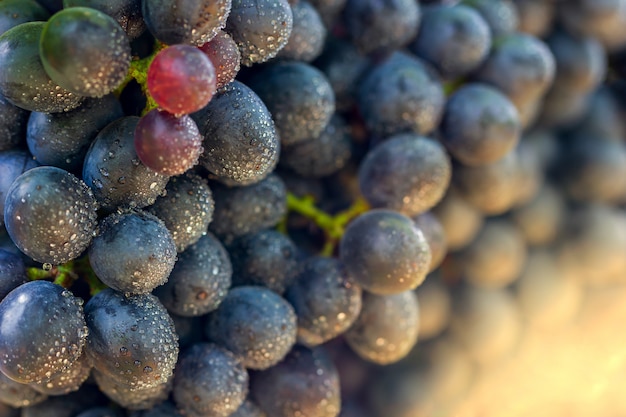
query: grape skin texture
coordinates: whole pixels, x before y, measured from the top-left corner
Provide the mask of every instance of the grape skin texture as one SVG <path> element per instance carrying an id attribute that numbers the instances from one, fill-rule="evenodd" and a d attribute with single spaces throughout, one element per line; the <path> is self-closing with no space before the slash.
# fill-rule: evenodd
<path id="1" fill-rule="evenodd" d="M 110 123 L 124 115 L 120 102 L 111 94 L 98 99 L 88 98 L 77 108 L 68 112 L 50 114 L 33 111 L 28 119 L 26 138 L 29 150 L 40 164 L 56 166 L 74 173 L 81 173 L 83 161 L 91 143 L 100 131 Z"/>
<path id="2" fill-rule="evenodd" d="M 216 345 L 207 343 L 199 343 L 191 347 L 181 355 L 181 359 L 177 366 L 174 381 L 173 397 L 177 405 L 187 414 L 194 416 L 228 417 L 234 413 L 244 401 L 248 392 L 248 375 L 246 370 L 238 359 L 229 351 Z"/>
<path id="3" fill-rule="evenodd" d="M 0 3 L 0 35 L 10 29 L 23 23 L 34 21 L 46 21 L 50 16 L 48 12 L 34 0 L 5 0 Z"/>
<path id="4" fill-rule="evenodd" d="M 258 182 L 267 176 L 276 166 L 280 149 L 280 144 L 272 117 L 262 100 L 248 87 L 237 81 L 233 81 L 218 92 L 207 106 L 192 115 L 204 137 L 203 146 L 205 150 L 200 159 L 200 164 L 218 177 L 221 181 L 231 185 L 246 185 Z"/>
<path id="5" fill-rule="evenodd" d="M 487 24 L 480 14 L 471 8 L 462 5 L 454 7 L 441 6 L 429 8 L 424 11 L 422 22 L 417 37 L 409 46 L 415 54 L 433 65 L 445 79 L 453 79 L 467 74 L 478 67 L 487 56 L 491 47 L 492 39 L 491 33 Z"/>
<path id="6" fill-rule="evenodd" d="M 134 147 L 134 133 L 140 118 L 133 116 L 128 116 L 116 120 L 108 125 L 100 132 L 92 143 L 85 158 L 83 169 L 83 179 L 92 190 L 101 207 L 109 211 L 119 208 L 142 208 L 153 204 L 158 196 L 162 194 L 170 177 L 153 171 L 140 162 Z"/>
<path id="7" fill-rule="evenodd" d="M 384 137 L 409 130 L 419 134 L 428 134 L 436 128 L 440 120 L 445 101 L 443 90 L 437 75 L 432 71 L 420 60 L 402 52 L 396 52 L 391 56 L 372 68 L 364 77 L 358 89 L 357 96 L 358 105 L 369 132 L 378 137 Z"/>
<path id="8" fill-rule="evenodd" d="M 195 122 L 188 116 L 177 117 L 165 111 L 153 109 L 141 118 L 136 127 L 134 135 L 134 143 L 136 152 L 142 163 L 152 170 L 166 176 L 181 175 L 196 165 L 203 150 L 202 145 L 202 137 Z"/>
<path id="9" fill-rule="evenodd" d="M 150 32 L 161 42 L 168 45 L 179 44 L 186 44 L 199 46 L 211 40 L 225 25 L 231 9 L 231 0 L 142 0 L 142 15 Z"/>
<path id="10" fill-rule="evenodd" d="M 280 141 L 284 145 L 291 145 L 307 139 L 317 137 L 328 124 L 335 110 L 335 97 L 331 86 L 323 73 L 312 66 L 301 62 L 284 62 L 269 66 L 263 71 L 257 74 L 249 83 L 250 87 L 256 92 L 266 105 L 274 120 Z"/>
<path id="11" fill-rule="evenodd" d="M 201 316 L 216 309 L 225 297 L 231 284 L 232 266 L 228 254 L 222 244 L 210 233 L 208 233 L 197 242 L 180 255 L 168 280 L 165 284 L 155 290 L 155 294 L 163 303 L 168 310 L 181 316 L 188 317 Z"/>
<path id="12" fill-rule="evenodd" d="M 428 210 L 437 204 L 443 197 L 450 183 L 452 174 L 450 160 L 443 147 L 440 143 L 430 139 L 412 134 L 400 134 L 386 140 L 372 149 L 367 155 L 361 164 L 358 175 L 360 189 L 364 197 L 373 207 L 393 209 L 410 216 L 416 215 Z"/>
<path id="13" fill-rule="evenodd" d="M 12 240 L 20 250 L 36 261 L 42 263 L 61 264 L 80 256 L 91 243 L 95 231 L 97 218 L 96 213 L 98 206 L 93 194 L 83 181 L 62 169 L 53 167 L 36 167 L 19 176 L 12 184 L 6 195 L 4 211 L 5 225 Z"/>
<path id="14" fill-rule="evenodd" d="M 470 166 L 477 166 L 494 162 L 502 158 L 516 146 L 519 140 L 521 132 L 521 126 L 517 110 L 508 98 L 496 89 L 488 85 L 468 83 L 462 87 L 449 97 L 440 126 L 442 143 L 454 157 L 465 165 Z"/>
<path id="15" fill-rule="evenodd" d="M 41 382 L 67 370 L 69 366 L 79 358 L 83 350 L 88 332 L 82 307 L 83 301 L 62 287 L 46 281 L 33 281 L 22 285 L 13 291 L 0 302 L 0 372 L 19 383 Z M 28 306 L 37 306 L 39 314 L 33 315 Z"/>
<path id="16" fill-rule="evenodd" d="M 14 180 L 22 174 L 27 171 L 38 166 L 37 162 L 33 160 L 31 155 L 27 152 L 19 150 L 10 150 L 8 151 L 0 152 L 0 215 L 0 227 L 4 225 L 4 211 L 6 195 Z"/>
<path id="17" fill-rule="evenodd" d="M 105 377 L 111 379 L 121 385 L 142 390 L 160 386 L 171 377 L 178 357 L 178 341 L 173 322 L 166 310 L 157 298 L 150 294 L 127 297 L 111 289 L 105 289 L 90 299 L 85 306 L 85 315 L 89 332 L 86 349 L 94 368 L 101 372 Z"/>
<path id="18" fill-rule="evenodd" d="M 267 61 L 275 56 L 287 43 L 293 27 L 293 13 L 287 0 L 233 0 L 231 12 L 225 29 L 237 43 L 241 56 L 241 63 L 247 66 Z"/>
<path id="19" fill-rule="evenodd" d="M 199 47 L 202 52 L 208 57 L 213 64 L 216 74 L 216 87 L 218 90 L 233 81 L 240 69 L 241 57 L 239 50 L 235 42 L 230 35 L 223 31 L 219 31 L 213 39 Z"/>
<path id="20" fill-rule="evenodd" d="M 169 230 L 176 245 L 176 249 L 180 253 L 195 243 L 205 234 L 213 216 L 214 208 L 214 202 L 211 191 L 206 180 L 190 171 L 185 174 L 171 179 L 167 184 L 165 196 L 157 198 L 156 202 L 146 210 L 161 219 Z"/>
<path id="21" fill-rule="evenodd" d="M 227 247 L 233 266 L 233 286 L 256 285 L 264 286 L 279 294 L 283 294 L 285 290 L 293 281 L 298 270 L 299 253 L 296 244 L 287 236 L 272 229 L 269 229 L 247 234 L 236 239 Z"/>
<path id="22" fill-rule="evenodd" d="M 18 254 L 14 254 L 3 249 L 0 249 L 0 300 L 4 299 L 12 290 L 23 284 L 27 281 L 26 274 L 26 269 L 23 260 Z"/>
<path id="23" fill-rule="evenodd" d="M 282 362 L 268 370 L 254 374 L 251 379 L 251 395 L 258 405 L 268 416 L 277 417 L 307 416 L 326 417 L 337 417 L 341 408 L 339 380 L 338 372 L 329 356 L 320 348 L 312 350 L 301 346 L 296 346 Z"/>
<path id="24" fill-rule="evenodd" d="M 212 187 L 215 204 L 214 219 L 208 228 L 227 244 L 237 237 L 257 232 L 263 229 L 275 226 L 287 212 L 286 201 L 286 195 L 287 191 L 284 183 L 276 174 L 272 174 L 259 183 L 243 187 L 236 187 L 232 188 L 217 184 Z"/>
<path id="25" fill-rule="evenodd" d="M 160 107 L 178 117 L 182 115 L 198 111 L 207 105 L 216 91 L 216 75 L 214 65 L 205 54 L 197 48 L 189 45 L 173 45 L 162 50 L 156 55 L 150 65 L 147 75 L 147 86 L 150 94 Z"/>
<path id="26" fill-rule="evenodd" d="M 63 0 L 63 8 L 76 7 L 87 7 L 99 10 L 114 18 L 124 30 L 131 40 L 136 38 L 142 34 L 147 27 L 141 15 L 141 0 Z"/>
<path id="27" fill-rule="evenodd" d="M 128 294 L 146 294 L 166 282 L 175 264 L 177 254 L 174 242 L 169 232 L 162 221 L 155 216 L 145 212 L 137 211 L 131 213 L 119 214 L 115 213 L 102 220 L 99 225 L 99 232 L 89 249 L 89 262 L 96 275 L 108 286 L 118 291 Z"/>
<path id="28" fill-rule="evenodd" d="M 338 260 L 334 259 L 313 257 L 304 262 L 300 273 L 293 284 L 287 289 L 285 297 L 292 305 L 298 317 L 298 342 L 309 347 L 317 346 L 345 332 L 356 320 L 361 310 L 361 289 L 347 273 Z"/>
<path id="29" fill-rule="evenodd" d="M 73 7 L 54 14 L 42 29 L 40 45 L 40 57 L 46 72 L 55 82 L 76 94 L 93 97 L 101 97 L 115 89 L 123 80 L 129 68 L 131 56 L 130 44 L 125 32 L 113 18 L 95 9 L 83 7 Z"/>
<path id="30" fill-rule="evenodd" d="M 83 97 L 63 88 L 50 78 L 44 69 L 39 56 L 39 43 L 45 24 L 44 22 L 29 22 L 15 27 L 4 33 L 0 38 L 0 93 L 11 103 L 25 110 L 52 113 L 68 111 L 77 107 L 83 102 Z"/>
<path id="31" fill-rule="evenodd" d="M 239 357 L 246 368 L 258 370 L 268 369 L 281 361 L 293 346 L 296 341 L 297 319 L 293 308 L 286 300 L 267 288 L 254 286 L 243 286 L 231 289 L 228 293 L 218 309 L 210 315 L 205 330 L 209 340 L 225 347 Z"/>
<path id="32" fill-rule="evenodd" d="M 421 230 L 417 228 L 411 219 L 397 212 L 379 209 L 370 211 L 360 216 L 349 224 L 340 242 L 339 257 L 350 275 L 367 291 L 381 295 L 402 293 L 407 290 L 416 288 L 425 278 L 430 266 L 431 258 L 430 248 Z"/>
<path id="33" fill-rule="evenodd" d="M 419 323 L 419 311 L 417 298 L 414 291 L 407 291 L 392 295 L 376 295 L 365 292 L 363 296 L 363 303 L 361 313 L 356 321 L 346 334 L 346 340 L 348 344 L 359 356 L 368 361 L 381 365 L 397 362 L 408 354 L 417 342 Z"/>

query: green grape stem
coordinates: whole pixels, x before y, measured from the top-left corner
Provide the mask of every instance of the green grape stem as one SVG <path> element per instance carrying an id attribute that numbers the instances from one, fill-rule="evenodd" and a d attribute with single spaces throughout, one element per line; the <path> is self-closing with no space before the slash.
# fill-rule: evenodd
<path id="1" fill-rule="evenodd" d="M 114 93 L 118 98 L 129 83 L 134 80 L 139 84 L 143 93 L 146 98 L 146 107 L 143 109 L 142 114 L 143 115 L 156 108 L 158 108 L 158 105 L 149 93 L 147 85 L 147 73 L 150 66 L 156 55 L 168 45 L 166 45 L 157 41 L 153 51 L 149 56 L 141 59 L 132 59 L 127 75 L 123 81 L 114 92 Z"/>
<path id="2" fill-rule="evenodd" d="M 85 257 L 77 260 L 70 261 L 62 265 L 55 266 L 48 270 L 42 268 L 32 267 L 27 268 L 27 279 L 31 281 L 36 280 L 48 280 L 52 279 L 54 283 L 68 289 L 79 279 L 83 279 L 88 285 L 92 296 L 108 287 L 99 280 L 90 266 L 88 258 Z"/>
<path id="3" fill-rule="evenodd" d="M 321 256 L 329 257 L 333 255 L 338 244 L 345 231 L 346 225 L 352 220 L 370 209 L 369 204 L 361 197 L 355 200 L 353 204 L 347 209 L 333 215 L 327 213 L 317 207 L 314 198 L 310 196 L 299 197 L 292 193 L 287 192 L 287 206 L 288 212 L 298 213 L 311 221 L 323 230 L 326 238 L 325 243 L 320 253 Z M 284 233 L 287 232 L 286 216 L 278 226 L 278 230 Z"/>

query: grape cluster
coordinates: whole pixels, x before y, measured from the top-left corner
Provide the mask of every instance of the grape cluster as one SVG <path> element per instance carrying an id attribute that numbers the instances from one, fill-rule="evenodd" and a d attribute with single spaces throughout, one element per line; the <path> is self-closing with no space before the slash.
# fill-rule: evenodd
<path id="1" fill-rule="evenodd" d="M 485 416 L 510 415 L 494 406 L 473 402 L 473 385 L 521 351 L 530 334 L 565 328 L 588 330 L 598 323 L 580 318 L 585 298 L 626 285 L 626 46 L 626 0 L 109 0 L 4 0 L 0 2 L 0 417 L 66 416 L 71 417 L 389 417 L 470 415 L 476 408 Z"/>

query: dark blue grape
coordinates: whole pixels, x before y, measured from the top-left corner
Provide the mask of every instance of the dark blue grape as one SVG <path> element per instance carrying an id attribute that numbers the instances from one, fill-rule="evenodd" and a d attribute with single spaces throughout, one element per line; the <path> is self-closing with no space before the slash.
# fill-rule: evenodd
<path id="1" fill-rule="evenodd" d="M 39 55 L 39 43 L 45 24 L 44 22 L 28 22 L 17 26 L 9 30 L 0 36 L 0 93 L 11 103 L 26 110 L 50 113 L 68 111 L 79 106 L 83 98 L 61 87 L 49 77 L 44 68 Z"/>
<path id="2" fill-rule="evenodd" d="M 73 172 L 81 172 L 84 158 L 90 145 L 98 133 L 110 123 L 123 116 L 122 108 L 118 100 L 111 94 L 100 99 L 88 99 L 79 107 L 69 112 L 52 114 L 36 112 L 31 113 L 28 122 L 26 139 L 30 151 L 38 162 L 42 165 L 51 165 Z"/>
<path id="3" fill-rule="evenodd" d="M 275 226 L 283 217 L 286 213 L 286 189 L 284 184 L 277 175 L 272 174 L 260 182 L 249 186 L 231 188 L 216 184 L 212 187 L 215 204 L 215 209 L 212 223 L 209 226 L 209 230 L 216 234 L 220 239 L 229 244 L 234 238 L 259 231 L 263 229 Z"/>
<path id="4" fill-rule="evenodd" d="M 3 249 L 0 249 L 0 300 L 4 299 L 11 291 L 26 282 L 26 268 L 22 259 L 19 255 L 7 251 Z"/>
<path id="5" fill-rule="evenodd" d="M 375 208 L 386 208 L 396 210 L 410 216 L 416 215 L 430 209 L 440 201 L 449 186 L 451 175 L 451 164 L 448 156 L 441 144 L 431 139 L 412 134 L 397 134 L 375 147 L 368 153 L 359 168 L 358 179 L 361 192 L 367 201 Z"/>
<path id="6" fill-rule="evenodd" d="M 252 286 L 244 286 L 231 289 L 217 310 L 210 315 L 206 328 L 206 332 L 209 339 L 231 351 L 242 360 L 243 365 L 250 369 L 266 369 L 273 366 L 284 358 L 296 341 L 297 319 L 292 306 L 286 300 L 267 288 Z"/>
<path id="7" fill-rule="evenodd" d="M 90 362 L 85 352 L 83 352 L 79 358 L 71 364 L 67 370 L 55 375 L 48 380 L 36 383 L 31 383 L 30 386 L 37 391 L 47 395 L 62 395 L 79 390 L 83 383 L 87 380 L 90 375 L 92 367 Z"/>
<path id="8" fill-rule="evenodd" d="M 168 310 L 178 315 L 191 317 L 203 315 L 216 309 L 225 297 L 231 284 L 232 268 L 228 254 L 223 246 L 211 233 L 208 233 L 180 255 L 168 280 L 164 285 L 156 289 L 155 293 L 160 299 Z"/>
<path id="9" fill-rule="evenodd" d="M 86 350 L 96 370 L 100 371 L 105 378 L 112 379 L 120 385 L 141 390 L 153 388 L 166 383 L 172 374 L 178 355 L 178 345 L 174 325 L 165 308 L 155 296 L 148 294 L 128 297 L 107 288 L 91 298 L 85 306 L 85 313 L 89 334 Z"/>
<path id="10" fill-rule="evenodd" d="M 37 391 L 28 385 L 17 382 L 9 378 L 0 371 L 0 403 L 8 405 L 16 408 L 32 406 L 42 402 L 46 400 L 47 396 Z"/>
<path id="11" fill-rule="evenodd" d="M 5 225 L 10 236 L 20 250 L 36 261 L 42 263 L 61 264 L 80 256 L 91 243 L 95 231 L 97 218 L 96 211 L 98 206 L 91 190 L 77 177 L 59 168 L 51 167 L 38 167 L 27 171 L 15 180 L 7 192 L 4 210 Z"/>
<path id="12" fill-rule="evenodd" d="M 595 39 L 591 37 L 575 37 L 563 31 L 556 31 L 546 41 L 555 59 L 556 65 L 555 87 L 563 88 L 583 93 L 587 93 L 595 89 L 604 79 L 607 69 L 607 60 L 606 53 L 602 45 Z"/>
<path id="13" fill-rule="evenodd" d="M 142 208 L 153 204 L 158 196 L 164 191 L 169 177 L 154 172 L 141 163 L 136 153 L 134 145 L 134 132 L 138 122 L 138 117 L 131 116 L 118 119 L 108 125 L 100 132 L 92 143 L 85 158 L 83 169 L 83 179 L 92 190 L 97 200 L 104 209 L 112 211 L 118 208 Z"/>
<path id="14" fill-rule="evenodd" d="M 486 164 L 494 162 L 501 158 L 515 147 L 519 140 L 521 132 L 521 127 L 517 110 L 508 98 L 495 88 L 487 85 L 471 83 L 465 85 L 455 92 L 447 101 L 440 127 L 442 142 L 453 156 L 463 164 L 473 166 Z"/>
<path id="15" fill-rule="evenodd" d="M 357 101 L 366 126 L 371 133 L 379 137 L 385 137 L 400 132 L 409 130 L 419 134 L 427 134 L 435 129 L 439 122 L 445 101 L 444 93 L 438 76 L 419 60 L 401 52 L 397 52 L 386 60 L 374 66 L 365 76 L 359 87 Z"/>
<path id="16" fill-rule="evenodd" d="M 63 0 L 63 5 L 65 8 L 74 7 L 87 7 L 99 10 L 114 18 L 124 30 L 131 40 L 140 36 L 147 27 L 142 17 L 141 10 L 141 0 Z"/>
<path id="17" fill-rule="evenodd" d="M 351 43 L 341 39 L 331 38 L 326 44 L 321 55 L 313 64 L 324 73 L 334 91 L 336 99 L 336 109 L 339 111 L 348 111 L 354 106 L 355 102 L 356 93 L 358 89 L 358 82 L 368 65 L 368 60 L 362 55 L 358 51 L 355 46 Z"/>
<path id="18" fill-rule="evenodd" d="M 40 58 L 47 74 L 62 87 L 76 94 L 93 97 L 101 97 L 111 92 L 123 81 L 130 66 L 131 53 L 129 39 L 116 20 L 98 10 L 86 7 L 71 7 L 54 14 L 46 24 L 41 34 L 40 49 Z"/>
<path id="19" fill-rule="evenodd" d="M 352 155 L 352 142 L 346 122 L 341 117 L 334 115 L 324 129 L 318 136 L 283 147 L 279 163 L 283 166 L 287 167 L 304 177 L 310 177 L 317 178 L 331 175 L 343 168 L 348 162 Z"/>
<path id="20" fill-rule="evenodd" d="M 240 361 L 231 352 L 216 345 L 207 343 L 201 343 L 192 346 L 182 354 L 175 372 L 173 396 L 177 406 L 186 414 L 194 416 L 208 415 L 216 417 L 227 417 L 231 415 L 243 404 L 248 392 L 248 373 Z"/>
<path id="21" fill-rule="evenodd" d="M 361 313 L 356 321 L 348 331 L 345 336 L 347 343 L 359 356 L 368 361 L 383 365 L 395 362 L 405 357 L 415 345 L 417 341 L 419 325 L 419 312 L 417 298 L 414 291 L 406 291 L 393 295 L 376 295 L 368 293 L 363 293 L 363 303 Z"/>
<path id="22" fill-rule="evenodd" d="M 383 52 L 387 53 L 405 46 L 417 33 L 421 16 L 419 3 L 413 0 L 347 0 L 343 13 L 345 26 L 352 39 L 353 43 L 364 53 Z"/>
<path id="23" fill-rule="evenodd" d="M 22 285 L 14 290 L 0 302 L 0 371 L 13 380 L 23 383 L 41 382 L 67 370 L 81 355 L 88 333 L 82 307 L 83 301 L 64 288 L 46 281 L 33 281 Z M 38 314 L 34 315 L 29 307 L 36 306 Z"/>
<path id="24" fill-rule="evenodd" d="M 286 291 L 285 298 L 293 305 L 298 321 L 298 342 L 310 347 L 322 344 L 344 333 L 356 320 L 361 310 L 361 287 L 350 277 L 341 263 L 336 259 L 316 257 L 308 259 L 302 266 L 301 270 L 295 281 Z"/>
<path id="25" fill-rule="evenodd" d="M 14 148 L 23 147 L 25 136 L 26 138 L 26 127 L 29 115 L 29 112 L 12 104 L 0 94 L 0 152 L 13 149 Z"/>
<path id="26" fill-rule="evenodd" d="M 287 43 L 277 54 L 277 59 L 299 60 L 297 61 L 311 62 L 321 54 L 323 49 L 327 31 L 317 10 L 307 1 L 301 0 L 291 6 L 293 17 L 293 27 Z"/>
<path id="27" fill-rule="evenodd" d="M 192 115 L 204 137 L 203 146 L 205 150 L 200 159 L 200 164 L 224 182 L 236 185 L 245 185 L 260 181 L 272 171 L 277 163 L 280 144 L 272 117 L 262 100 L 250 89 L 237 81 L 233 81 L 216 94 L 205 108 Z"/>
<path id="28" fill-rule="evenodd" d="M 429 271 L 430 273 L 439 266 L 442 262 L 447 253 L 447 238 L 442 225 L 434 214 L 430 212 L 426 212 L 412 217 L 412 218 L 418 228 L 422 231 L 430 249 L 431 255 L 431 261 Z"/>
<path id="29" fill-rule="evenodd" d="M 350 276 L 367 291 L 379 294 L 397 294 L 416 287 L 423 282 L 430 267 L 431 257 L 430 249 L 422 232 L 411 219 L 399 213 L 389 210 L 372 210 L 360 216 L 349 224 L 340 242 L 340 258 Z"/>
<path id="30" fill-rule="evenodd" d="M 322 72 L 310 65 L 300 62 L 285 62 L 268 66 L 254 76 L 249 82 L 250 87 L 256 92 L 263 101 L 273 117 L 281 144 L 290 145 L 310 138 L 317 137 L 327 125 L 335 109 L 335 97 L 331 86 Z"/>
<path id="31" fill-rule="evenodd" d="M 177 254 L 174 242 L 164 223 L 154 215 L 139 211 L 121 214 L 114 213 L 100 222 L 98 234 L 94 239 L 89 249 L 89 262 L 93 270 L 100 280 L 108 286 L 118 291 L 128 294 L 146 294 L 166 282 L 174 266 Z"/>
<path id="32" fill-rule="evenodd" d="M 93 373 L 94 379 L 99 389 L 111 400 L 117 404 L 129 410 L 141 410 L 148 409 L 164 401 L 168 398 L 172 388 L 171 377 L 168 382 L 164 382 L 154 386 L 139 388 L 126 385 L 108 377 L 94 369 Z"/>
<path id="33" fill-rule="evenodd" d="M 233 262 L 233 286 L 256 285 L 264 286 L 282 295 L 285 290 L 293 281 L 297 273 L 299 253 L 296 245 L 288 236 L 271 229 L 248 234 L 234 240 L 227 248 Z"/>
<path id="34" fill-rule="evenodd" d="M 260 408 L 269 416 L 276 417 L 308 416 L 325 417 L 337 417 L 341 408 L 339 380 L 338 372 L 328 355 L 320 348 L 313 350 L 297 345 L 281 363 L 265 371 L 253 374 L 251 381 L 251 395 Z"/>
<path id="35" fill-rule="evenodd" d="M 153 205 L 149 207 L 148 211 L 163 220 L 174 240 L 178 253 L 183 252 L 186 248 L 195 243 L 206 233 L 208 226 L 212 219 L 214 208 L 212 193 L 206 181 L 193 173 L 189 172 L 184 175 L 170 179 L 166 188 L 165 196 L 159 197 Z"/>
<path id="36" fill-rule="evenodd" d="M 517 9 L 512 0 L 463 0 L 461 4 L 469 6 L 477 10 L 482 16 L 488 24 L 494 38 L 512 33 L 517 30 L 519 23 L 519 18 Z"/>
<path id="37" fill-rule="evenodd" d="M 433 65 L 444 78 L 451 79 L 464 76 L 479 66 L 487 56 L 491 47 L 492 39 L 491 33 L 488 25 L 478 12 L 469 7 L 461 5 L 459 6 L 442 6 L 426 8 L 423 15 L 422 22 L 416 39 L 411 43 L 410 48 L 416 55 Z"/>
<path id="38" fill-rule="evenodd" d="M 188 44 L 199 46 L 211 40 L 225 25 L 231 9 L 231 0 L 142 0 L 142 9 L 143 17 L 150 32 L 160 41 L 167 45 L 180 44 Z"/>
<path id="39" fill-rule="evenodd" d="M 287 0 L 233 0 L 231 12 L 227 21 L 226 30 L 236 42 L 240 51 L 242 64 L 248 66 L 266 61 L 274 57 L 287 43 L 293 28 L 293 13 Z"/>
<path id="40" fill-rule="evenodd" d="M 9 150 L 7 151 L 0 152 L 0 215 L 0 226 L 4 226 L 4 211 L 6 196 L 9 189 L 14 180 L 22 174 L 30 169 L 37 167 L 39 165 L 28 152 L 20 150 Z"/>
<path id="41" fill-rule="evenodd" d="M 0 35 L 10 29 L 23 23 L 35 21 L 47 21 L 50 15 L 47 10 L 34 0 L 5 0 L 0 3 Z"/>
<path id="42" fill-rule="evenodd" d="M 475 74 L 477 80 L 490 84 L 498 88 L 509 97 L 519 110 L 524 106 L 537 100 L 543 95 L 552 84 L 555 73 L 555 62 L 554 57 L 545 43 L 530 35 L 513 33 L 502 37 L 495 42 L 488 58 Z"/>

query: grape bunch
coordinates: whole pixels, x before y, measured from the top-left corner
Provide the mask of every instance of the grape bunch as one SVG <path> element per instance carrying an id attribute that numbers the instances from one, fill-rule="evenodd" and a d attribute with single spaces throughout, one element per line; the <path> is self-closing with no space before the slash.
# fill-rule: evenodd
<path id="1" fill-rule="evenodd" d="M 133 417 L 370 417 L 531 415 L 541 408 L 506 412 L 505 398 L 482 401 L 487 382 L 504 387 L 496 369 L 521 362 L 533 337 L 570 337 L 594 331 L 608 315 L 590 300 L 626 286 L 626 47 L 626 0 L 1 0 L 0 5 L 0 416 Z"/>

